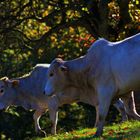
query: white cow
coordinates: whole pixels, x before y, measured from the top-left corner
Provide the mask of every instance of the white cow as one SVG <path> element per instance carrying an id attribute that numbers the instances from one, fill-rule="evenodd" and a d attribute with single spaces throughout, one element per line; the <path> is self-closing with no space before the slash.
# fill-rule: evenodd
<path id="1" fill-rule="evenodd" d="M 39 124 L 39 120 L 43 113 L 44 114 L 48 109 L 49 111 L 50 119 L 52 122 L 52 127 L 51 132 L 52 134 L 56 134 L 56 130 L 58 114 L 58 107 L 63 105 L 64 104 L 69 104 L 71 103 L 81 101 L 91 104 L 93 103 L 89 101 L 84 98 L 80 98 L 81 96 L 81 91 L 74 87 L 69 88 L 69 90 L 65 90 L 65 94 L 61 93 L 57 94 L 57 96 L 49 97 L 45 96 L 43 93 L 44 88 L 47 80 L 47 73 L 49 65 L 50 64 L 39 64 L 37 65 L 36 65 L 31 73 L 19 78 L 9 79 L 6 77 L 0 79 L 0 109 L 2 109 L 7 108 L 7 107 L 12 105 L 21 106 L 28 110 L 30 109 L 34 109 L 35 111 L 33 118 L 34 118 L 35 126 L 35 130 L 36 132 L 41 134 L 46 135 L 44 131 L 42 131 Z M 126 112 L 124 108 L 124 106 L 121 100 L 118 100 L 114 105 L 120 112 L 122 115 L 122 121 L 127 120 Z"/>
<path id="2" fill-rule="evenodd" d="M 130 96 L 130 92 L 140 90 L 140 58 L 139 60 L 140 54 L 140 33 L 122 41 L 116 42 L 110 42 L 104 39 L 100 39 L 95 42 L 90 48 L 86 54 L 86 55 L 80 58 L 69 61 L 64 61 L 60 59 L 55 59 L 51 64 L 48 70 L 47 80 L 45 88 L 45 94 L 50 95 L 61 92 L 67 88 L 71 86 L 79 88 L 82 88 L 86 95 L 94 101 L 96 100 L 95 106 L 97 107 L 98 119 L 97 131 L 95 136 L 102 136 L 103 128 L 105 120 L 110 104 L 113 99 L 118 99 L 118 97 L 122 97 L 123 101 L 128 105 L 128 95 L 132 101 L 133 98 Z M 140 119 L 140 117 L 133 108 L 133 113 L 135 114 L 135 118 Z M 91 90 L 90 94 L 87 94 L 87 89 Z"/>

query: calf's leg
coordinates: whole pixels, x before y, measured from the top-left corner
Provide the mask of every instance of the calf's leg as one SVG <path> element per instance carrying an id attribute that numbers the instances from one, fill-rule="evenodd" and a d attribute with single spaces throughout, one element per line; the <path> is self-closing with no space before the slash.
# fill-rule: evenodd
<path id="1" fill-rule="evenodd" d="M 56 133 L 56 129 L 58 117 L 58 111 L 54 109 L 50 109 L 49 111 L 50 119 L 52 123 L 51 133 L 55 135 Z"/>
<path id="2" fill-rule="evenodd" d="M 97 127 L 98 126 L 99 118 L 99 106 L 97 106 L 99 105 L 95 106 L 96 112 L 96 119 L 94 127 Z"/>
<path id="3" fill-rule="evenodd" d="M 35 125 L 35 132 L 38 134 L 42 134 L 40 135 L 46 136 L 46 132 L 42 130 L 41 129 L 39 124 L 39 120 L 41 116 L 42 116 L 45 111 L 43 110 L 36 110 L 33 116 L 34 121 Z"/>

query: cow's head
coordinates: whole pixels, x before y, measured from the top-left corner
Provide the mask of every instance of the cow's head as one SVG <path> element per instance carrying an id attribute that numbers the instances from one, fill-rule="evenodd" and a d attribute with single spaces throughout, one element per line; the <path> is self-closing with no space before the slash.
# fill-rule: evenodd
<path id="1" fill-rule="evenodd" d="M 68 68 L 64 65 L 64 61 L 61 59 L 57 58 L 53 61 L 52 62 L 48 70 L 47 77 L 47 82 L 46 82 L 44 94 L 48 95 L 49 96 L 53 95 L 54 93 L 58 93 L 63 91 L 63 90 L 67 85 L 68 79 L 67 81 L 68 75 Z"/>
<path id="2" fill-rule="evenodd" d="M 19 82 L 18 80 L 9 80 L 8 77 L 4 77 L 0 79 L 0 109 L 3 109 L 7 107 L 8 105 L 9 107 L 9 102 L 10 104 L 12 99 L 13 101 L 13 95 L 15 87 L 18 87 L 16 86 L 20 83 Z"/>

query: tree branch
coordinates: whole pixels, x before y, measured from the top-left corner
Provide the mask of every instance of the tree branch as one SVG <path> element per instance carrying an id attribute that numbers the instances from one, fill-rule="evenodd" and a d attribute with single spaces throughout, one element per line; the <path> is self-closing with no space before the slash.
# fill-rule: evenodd
<path id="1" fill-rule="evenodd" d="M 89 23 L 88 23 L 86 19 L 88 17 L 84 17 L 80 18 L 78 20 L 70 21 L 69 21 L 65 23 L 61 23 L 57 25 L 51 29 L 40 38 L 36 40 L 33 41 L 37 43 L 37 46 L 35 47 L 38 47 L 38 49 L 41 44 L 42 41 L 43 43 L 45 39 L 53 33 L 59 32 L 60 28 L 61 29 L 67 28 L 71 26 L 71 27 L 75 27 L 79 26 L 84 27 L 91 33 L 92 33 L 92 35 L 96 38 L 99 36 L 95 33 L 97 32 L 93 32 L 94 30 L 93 26 L 91 30 L 91 27 Z"/>
<path id="2" fill-rule="evenodd" d="M 118 25 L 118 28 L 121 30 L 119 31 L 124 30 L 125 25 L 130 23 L 132 20 L 129 14 L 129 0 L 117 0 L 118 4 L 120 8 L 120 21 Z"/>
<path id="3" fill-rule="evenodd" d="M 98 28 L 99 34 L 100 36 L 105 38 L 108 39 L 108 0 L 100 0 L 98 4 L 100 6 L 98 7 L 99 13 L 99 20 L 98 24 L 99 26 L 99 30 Z"/>

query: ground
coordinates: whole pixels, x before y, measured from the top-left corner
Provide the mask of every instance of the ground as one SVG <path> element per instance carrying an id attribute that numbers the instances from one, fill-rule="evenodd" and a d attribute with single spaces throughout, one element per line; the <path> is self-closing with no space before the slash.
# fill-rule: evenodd
<path id="1" fill-rule="evenodd" d="M 49 136 L 45 138 L 35 138 L 34 136 L 33 140 L 140 140 L 140 122 L 136 121 L 129 121 L 119 124 L 115 124 L 108 126 L 104 127 L 104 133 L 102 137 L 98 138 L 93 138 L 93 136 L 95 133 L 96 129 L 87 128 L 79 130 L 75 130 L 73 131 L 60 134 L 53 136 Z"/>

